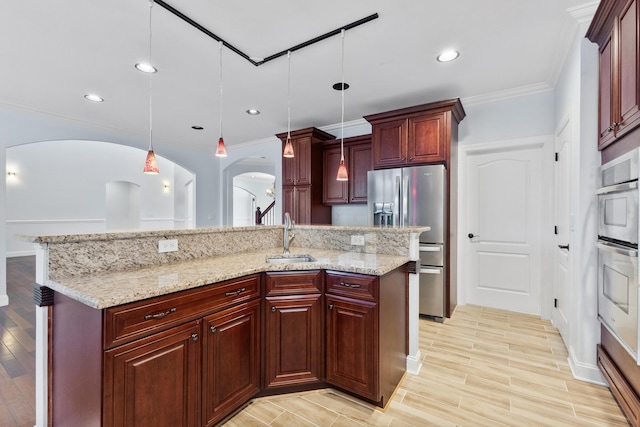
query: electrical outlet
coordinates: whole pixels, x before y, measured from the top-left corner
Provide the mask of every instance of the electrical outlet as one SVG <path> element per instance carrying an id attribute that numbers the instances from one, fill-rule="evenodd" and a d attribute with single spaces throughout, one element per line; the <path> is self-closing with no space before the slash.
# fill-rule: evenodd
<path id="1" fill-rule="evenodd" d="M 351 238 L 351 245 L 364 246 L 365 244 L 364 236 L 360 235 L 352 235 Z"/>
<path id="2" fill-rule="evenodd" d="M 174 252 L 178 250 L 178 240 L 176 239 L 161 239 L 163 240 L 159 240 L 158 247 L 158 252 L 161 253 L 170 252 Z"/>

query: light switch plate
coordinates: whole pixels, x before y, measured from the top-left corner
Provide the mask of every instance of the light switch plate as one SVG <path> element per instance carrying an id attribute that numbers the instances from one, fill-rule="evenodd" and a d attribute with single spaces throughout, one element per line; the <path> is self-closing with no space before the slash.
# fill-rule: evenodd
<path id="1" fill-rule="evenodd" d="M 351 238 L 351 245 L 364 246 L 365 242 L 364 237 L 363 235 L 352 235 Z"/>
<path id="2" fill-rule="evenodd" d="M 161 239 L 163 240 L 159 240 L 158 247 L 158 252 L 161 253 L 170 252 L 174 252 L 178 250 L 178 240 L 176 239 Z"/>

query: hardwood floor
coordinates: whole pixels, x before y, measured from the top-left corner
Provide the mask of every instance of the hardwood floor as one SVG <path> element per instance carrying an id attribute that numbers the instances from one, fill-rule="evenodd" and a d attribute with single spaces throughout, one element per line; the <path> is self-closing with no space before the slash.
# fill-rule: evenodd
<path id="1" fill-rule="evenodd" d="M 548 322 L 533 316 L 471 306 L 462 306 L 457 308 L 452 318 L 441 324 L 425 320 L 420 320 L 420 345 L 424 366 L 418 375 L 406 375 L 395 395 L 384 411 L 335 390 L 323 390 L 285 396 L 256 399 L 225 424 L 230 427 L 237 426 L 433 426 L 628 426 L 608 388 L 574 380 L 567 364 L 567 351 L 556 329 Z M 35 422 L 34 386 L 35 382 L 35 314 L 31 286 L 34 280 L 34 257 L 7 258 L 7 285 L 10 302 L 9 307 L 0 307 L 0 427 L 32 427 Z"/>

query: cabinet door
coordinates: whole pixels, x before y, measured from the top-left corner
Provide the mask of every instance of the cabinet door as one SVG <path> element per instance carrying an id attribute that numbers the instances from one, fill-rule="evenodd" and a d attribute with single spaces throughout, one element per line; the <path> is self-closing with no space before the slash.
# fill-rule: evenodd
<path id="1" fill-rule="evenodd" d="M 600 50 L 600 62 L 599 66 L 600 70 L 599 87 L 599 148 L 602 148 L 610 143 L 614 138 L 614 134 L 612 125 L 614 112 L 613 85 L 614 72 L 613 71 L 613 59 L 612 55 L 613 47 L 613 41 L 611 36 Z"/>
<path id="2" fill-rule="evenodd" d="M 312 201 L 311 186 L 296 186 L 294 193 L 294 205 L 292 217 L 297 224 L 311 224 L 311 205 Z"/>
<path id="3" fill-rule="evenodd" d="M 447 156 L 446 149 L 448 145 L 445 139 L 445 125 L 446 121 L 445 112 L 435 114 L 409 118 L 408 121 L 408 163 L 413 164 L 420 164 L 447 161 Z"/>
<path id="4" fill-rule="evenodd" d="M 367 203 L 367 171 L 373 170 L 372 151 L 370 142 L 365 144 L 355 144 L 349 147 L 349 182 L 349 203 Z"/>
<path id="5" fill-rule="evenodd" d="M 323 203 L 332 205 L 335 204 L 343 204 L 348 203 L 348 182 L 336 180 L 337 173 L 341 157 L 341 152 L 340 145 L 336 147 L 328 148 L 323 151 Z M 353 172 L 351 169 L 348 170 L 350 181 L 353 176 Z M 348 163 L 348 158 L 344 160 Z"/>
<path id="6" fill-rule="evenodd" d="M 312 294 L 283 297 L 269 297 L 265 299 L 265 385 L 267 389 L 319 382 L 323 380 L 322 309 L 322 294 Z"/>
<path id="7" fill-rule="evenodd" d="M 296 166 L 296 170 L 295 174 L 296 176 L 295 185 L 308 185 L 312 184 L 311 179 L 311 162 L 312 142 L 311 137 L 301 137 L 294 140 L 295 157 L 294 158 Z"/>
<path id="8" fill-rule="evenodd" d="M 103 417 L 105 426 L 199 426 L 201 422 L 200 417 L 200 390 L 201 360 L 200 321 L 187 323 L 142 339 L 105 351 L 104 388 L 104 412 Z"/>
<path id="9" fill-rule="evenodd" d="M 396 166 L 402 166 L 406 164 L 407 125 L 407 119 L 401 119 L 381 123 L 377 123 L 372 126 L 372 144 L 373 162 L 374 168 L 380 168 Z"/>
<path id="10" fill-rule="evenodd" d="M 620 16 L 618 28 L 618 43 L 617 50 L 618 54 L 619 94 L 619 118 L 617 121 L 619 125 L 616 130 L 616 137 L 620 136 L 637 126 L 640 122 L 640 95 L 638 81 L 640 76 L 638 62 L 639 58 L 638 45 L 638 13 L 636 0 L 630 0 Z"/>
<path id="11" fill-rule="evenodd" d="M 379 359 L 378 338 L 378 312 L 376 303 L 338 297 L 327 294 L 325 303 L 327 307 L 326 316 L 326 378 L 327 382 L 376 402 L 380 401 L 379 389 L 378 363 Z"/>
<path id="12" fill-rule="evenodd" d="M 211 426 L 255 395 L 260 389 L 260 300 L 256 299 L 250 302 L 209 316 L 204 319 L 203 333 L 202 402 L 203 425 Z"/>
<path id="13" fill-rule="evenodd" d="M 282 195 L 283 208 L 282 212 L 283 218 L 284 223 L 284 213 L 289 212 L 293 220 L 298 224 L 297 217 L 295 199 L 295 186 L 283 186 L 282 189 L 283 194 Z"/>

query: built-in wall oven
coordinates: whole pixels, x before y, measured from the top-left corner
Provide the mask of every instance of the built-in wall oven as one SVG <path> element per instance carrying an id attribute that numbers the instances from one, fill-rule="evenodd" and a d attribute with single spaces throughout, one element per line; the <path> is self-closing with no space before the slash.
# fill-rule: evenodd
<path id="1" fill-rule="evenodd" d="M 639 208 L 638 183 L 640 159 L 640 150 L 635 150 L 602 166 L 600 171 L 601 187 L 597 192 L 599 213 L 598 238 L 596 245 L 598 249 L 598 315 L 600 320 L 618 340 L 623 347 L 638 361 L 638 270 Z"/>

